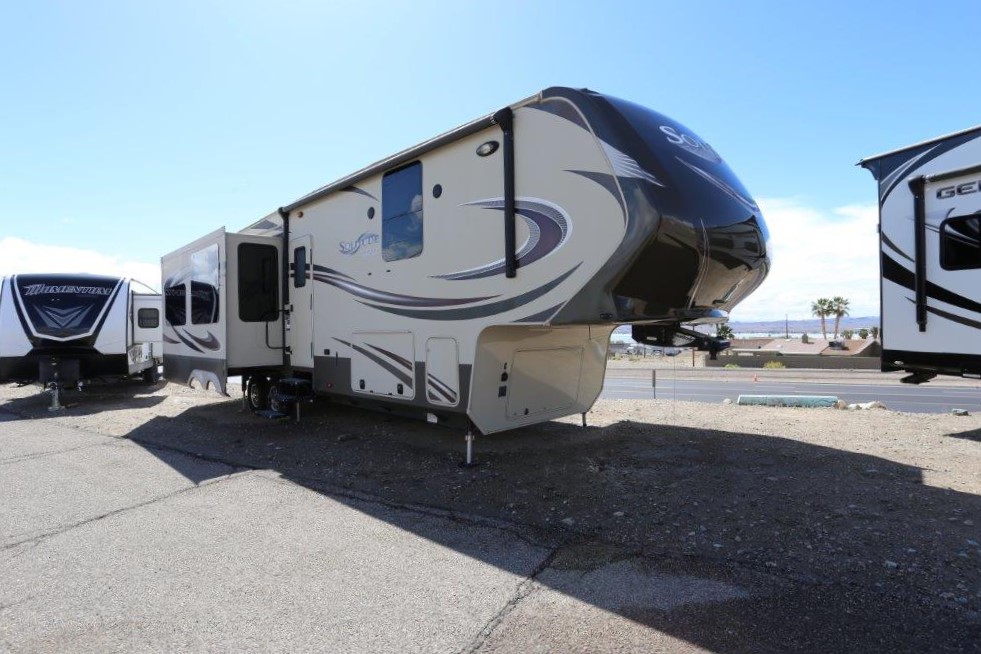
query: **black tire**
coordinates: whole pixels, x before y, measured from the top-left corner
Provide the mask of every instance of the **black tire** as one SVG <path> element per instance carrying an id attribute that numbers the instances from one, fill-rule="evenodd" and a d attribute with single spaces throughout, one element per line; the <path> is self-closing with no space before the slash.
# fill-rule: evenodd
<path id="1" fill-rule="evenodd" d="M 270 386 L 266 378 L 259 376 L 253 376 L 248 379 L 246 396 L 249 407 L 253 411 L 265 410 L 269 405 Z"/>
<path id="2" fill-rule="evenodd" d="M 156 365 L 142 371 L 142 375 L 141 375 L 143 383 L 147 385 L 154 385 L 158 383 L 160 379 L 160 376 Z"/>

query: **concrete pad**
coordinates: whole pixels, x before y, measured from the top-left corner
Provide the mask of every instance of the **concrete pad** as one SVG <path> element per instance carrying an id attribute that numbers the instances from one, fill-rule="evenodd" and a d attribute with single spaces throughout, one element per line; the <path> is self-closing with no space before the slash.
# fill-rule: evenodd
<path id="1" fill-rule="evenodd" d="M 190 651 L 455 652 L 465 648 L 510 600 L 522 582 L 549 553 L 505 531 L 353 500 L 336 499 L 262 473 L 244 473 L 89 523 L 46 539 L 29 550 L 13 547 L 0 555 L 0 650 L 41 652 Z"/>
<path id="2" fill-rule="evenodd" d="M 48 421 L 25 419 L 0 411 L 0 466 L 5 462 L 31 456 L 74 449 L 109 442 L 112 438 L 96 434 L 58 426 Z"/>
<path id="3" fill-rule="evenodd" d="M 42 431 L 30 423 L 8 422 L 3 425 L 4 436 L 0 441 L 0 448 L 7 452 L 27 450 L 13 445 L 19 433 L 21 439 L 36 439 L 39 450 L 48 439 L 59 438 L 75 446 L 67 450 L 43 455 L 39 452 L 15 460 L 0 462 L 0 546 L 5 546 L 42 536 L 109 513 L 144 503 L 195 486 L 196 482 L 229 474 L 233 470 L 229 466 L 200 460 L 181 454 L 161 453 L 156 455 L 137 445 L 119 439 L 97 436 L 47 423 Z M 12 438 L 8 429 L 14 427 Z"/>

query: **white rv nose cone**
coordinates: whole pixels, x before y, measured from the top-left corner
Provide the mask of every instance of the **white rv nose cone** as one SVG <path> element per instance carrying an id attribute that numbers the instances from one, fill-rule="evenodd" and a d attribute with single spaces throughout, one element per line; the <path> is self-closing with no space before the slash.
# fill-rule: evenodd
<path id="1" fill-rule="evenodd" d="M 484 157 L 488 156 L 492 154 L 498 149 L 499 145 L 498 141 L 489 141 L 482 144 L 477 148 L 476 152 L 478 156 Z"/>

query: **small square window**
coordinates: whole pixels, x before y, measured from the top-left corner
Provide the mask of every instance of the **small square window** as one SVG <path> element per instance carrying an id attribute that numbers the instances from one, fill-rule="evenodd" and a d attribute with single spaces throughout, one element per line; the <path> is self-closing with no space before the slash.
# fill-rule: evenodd
<path id="1" fill-rule="evenodd" d="M 153 329 L 159 327 L 159 310 L 154 308 L 139 308 L 137 316 L 137 320 L 139 328 L 144 329 Z"/>

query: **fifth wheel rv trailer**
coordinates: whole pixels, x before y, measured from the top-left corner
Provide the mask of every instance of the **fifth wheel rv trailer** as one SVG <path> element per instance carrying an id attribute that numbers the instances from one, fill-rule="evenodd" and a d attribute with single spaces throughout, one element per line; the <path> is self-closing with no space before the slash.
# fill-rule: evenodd
<path id="1" fill-rule="evenodd" d="M 602 389 L 611 332 L 620 324 L 632 324 L 634 340 L 651 345 L 696 345 L 710 350 L 722 346 L 686 325 L 723 322 L 731 309 L 762 282 L 769 268 L 767 229 L 758 206 L 714 149 L 681 124 L 641 106 L 587 90 L 552 88 L 409 149 L 308 194 L 235 234 L 219 230 L 161 259 L 165 300 L 164 367 L 168 379 L 186 383 L 193 378 L 223 390 L 227 375 L 242 375 L 245 398 L 255 409 L 308 392 L 437 421 L 472 425 L 485 434 L 588 411 Z"/>
<path id="2" fill-rule="evenodd" d="M 879 185 L 880 281 L 881 285 L 882 354 L 882 371 L 902 370 L 912 373 L 902 381 L 921 384 L 939 374 L 974 377 L 981 377 L 981 126 L 862 160 L 858 164 L 871 171 Z"/>
<path id="3" fill-rule="evenodd" d="M 2 279 L 0 285 L 0 382 L 40 383 L 45 385 L 72 386 L 84 380 L 100 377 L 123 377 L 141 375 L 146 381 L 156 381 L 162 354 L 161 295 L 128 278 L 82 274 L 16 274 Z"/>

